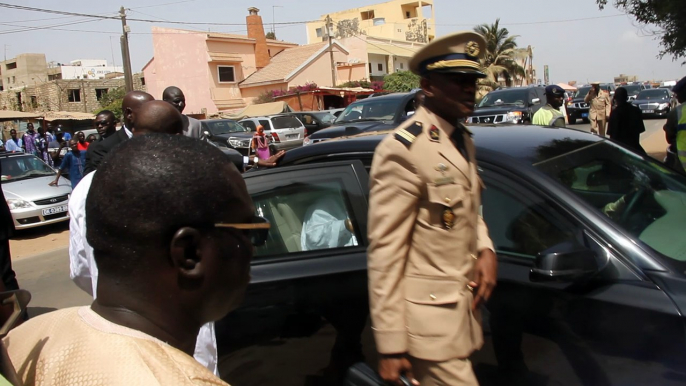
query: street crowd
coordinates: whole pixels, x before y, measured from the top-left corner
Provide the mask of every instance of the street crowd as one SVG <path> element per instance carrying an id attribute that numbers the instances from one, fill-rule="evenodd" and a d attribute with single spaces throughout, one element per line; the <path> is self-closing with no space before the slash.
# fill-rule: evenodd
<path id="1" fill-rule="evenodd" d="M 32 128 L 20 140 L 14 131 L 5 149 L 24 149 L 53 166 L 49 142 L 66 140 L 71 151 L 61 160 L 60 172 L 68 171 L 74 189 L 69 203 L 70 221 L 70 273 L 76 284 L 95 298 L 91 306 L 63 309 L 29 319 L 8 333 L 3 342 L 16 374 L 2 374 L 25 385 L 226 385 L 218 378 L 216 341 L 213 324 L 239 305 L 250 280 L 250 263 L 254 245 L 264 240 L 270 224 L 257 215 L 240 173 L 247 165 L 275 166 L 283 152 L 263 157 L 231 157 L 202 139 L 200 122 L 182 114 L 186 99 L 180 88 L 168 87 L 159 101 L 143 91 L 128 92 L 122 103 L 123 121 L 118 131 L 113 112 L 101 111 L 94 122 L 101 138 L 90 142 L 81 133 L 67 139 L 58 128 Z M 485 77 L 479 64 L 487 42 L 475 32 L 462 32 L 435 39 L 412 58 L 409 69 L 421 77 L 423 106 L 377 146 L 370 174 L 368 267 L 370 311 L 379 362 L 377 371 L 383 381 L 396 385 L 478 385 L 469 357 L 484 344 L 479 311 L 496 286 L 497 260 L 487 225 L 479 214 L 481 186 L 471 132 L 460 123 L 473 112 L 478 79 Z M 596 85 L 586 98 L 591 106 L 592 130 L 604 135 L 606 120 L 610 137 L 641 152 L 638 138 L 644 129 L 638 108 L 627 103 L 626 91 L 616 90 L 614 109 L 609 96 Z M 546 87 L 548 104 L 534 115 L 533 123 L 548 126 L 564 126 L 564 116 L 560 113 L 564 92 L 559 86 Z M 686 117 L 683 104 L 668 120 L 666 130 L 681 159 L 686 161 Z M 412 288 L 430 289 L 430 297 L 422 301 L 446 306 L 432 309 L 405 300 Z M 440 340 L 408 334 L 407 325 L 418 324 L 447 338 Z M 682 103 L 686 98 L 686 77 L 673 89 Z M 460 197 L 453 195 L 455 185 L 462 187 Z M 451 308 L 455 298 L 467 299 Z M 441 226 L 426 227 L 437 219 Z M 5 282 L 6 289 L 18 288 Z"/>

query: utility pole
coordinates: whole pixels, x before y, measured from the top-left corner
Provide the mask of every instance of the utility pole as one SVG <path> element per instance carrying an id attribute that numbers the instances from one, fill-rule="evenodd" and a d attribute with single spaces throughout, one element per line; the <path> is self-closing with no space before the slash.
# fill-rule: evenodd
<path id="1" fill-rule="evenodd" d="M 334 57 L 333 53 L 332 42 L 333 29 L 332 20 L 328 14 L 326 20 L 326 26 L 329 45 L 328 45 L 330 56 L 331 67 L 332 83 L 332 87 L 336 87 L 336 69 L 334 61 Z"/>
<path id="2" fill-rule="evenodd" d="M 126 23 L 126 12 L 123 6 L 120 9 L 120 16 L 122 23 L 123 34 L 121 37 L 121 45 L 123 62 L 125 79 L 125 86 L 126 92 L 133 91 L 133 81 L 132 77 L 130 56 L 129 49 L 128 38 L 128 34 L 130 30 Z"/>

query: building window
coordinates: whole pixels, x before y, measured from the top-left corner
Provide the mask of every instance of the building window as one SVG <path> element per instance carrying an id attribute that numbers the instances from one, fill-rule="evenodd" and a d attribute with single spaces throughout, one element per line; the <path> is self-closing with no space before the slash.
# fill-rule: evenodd
<path id="1" fill-rule="evenodd" d="M 96 95 L 96 100 L 99 101 L 103 98 L 103 96 L 107 94 L 108 93 L 108 89 L 95 89 Z"/>
<path id="2" fill-rule="evenodd" d="M 385 18 L 374 18 L 373 21 L 373 25 L 376 26 L 382 25 L 385 24 Z"/>
<path id="3" fill-rule="evenodd" d="M 374 19 L 375 18 L 374 11 L 372 10 L 368 11 L 365 11 L 361 12 L 361 19 L 364 20 Z"/>
<path id="4" fill-rule="evenodd" d="M 314 31 L 316 31 L 316 36 L 318 37 L 322 37 L 323 35 L 323 30 L 322 28 L 318 28 Z"/>
<path id="5" fill-rule="evenodd" d="M 12 83 L 16 83 L 16 79 L 15 76 L 12 76 Z"/>
<path id="6" fill-rule="evenodd" d="M 369 71 L 370 75 L 372 72 L 372 63 L 368 63 Z"/>
<path id="7" fill-rule="evenodd" d="M 400 69 L 403 70 L 404 68 L 404 63 L 400 62 L 402 63 L 399 63 Z"/>
<path id="8" fill-rule="evenodd" d="M 235 71 L 234 66 L 218 66 L 218 75 L 219 83 L 232 83 L 236 81 L 235 78 Z"/>
<path id="9" fill-rule="evenodd" d="M 396 31 L 401 32 L 402 32 L 402 29 L 399 29 Z"/>
<path id="10" fill-rule="evenodd" d="M 11 63 L 6 63 L 6 68 L 7 70 L 16 69 L 17 67 L 17 66 L 16 62 L 9 62 Z"/>
<path id="11" fill-rule="evenodd" d="M 30 96 L 31 107 L 33 108 L 37 108 L 38 107 L 37 98 L 36 96 Z"/>
<path id="12" fill-rule="evenodd" d="M 68 101 L 71 102 L 80 102 L 81 100 L 80 89 L 69 89 L 68 92 Z"/>
<path id="13" fill-rule="evenodd" d="M 383 65 L 382 63 L 378 63 L 377 65 L 378 71 L 383 71 Z"/>
<path id="14" fill-rule="evenodd" d="M 411 16 L 409 11 L 406 11 L 406 18 L 411 18 Z"/>
<path id="15" fill-rule="evenodd" d="M 143 77 L 139 78 L 141 79 L 141 85 L 144 86 L 146 85 L 145 80 L 145 78 Z"/>

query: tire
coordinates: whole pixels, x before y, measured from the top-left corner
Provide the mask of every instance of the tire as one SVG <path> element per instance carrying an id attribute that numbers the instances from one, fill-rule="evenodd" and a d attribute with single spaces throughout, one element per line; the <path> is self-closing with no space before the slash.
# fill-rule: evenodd
<path id="1" fill-rule="evenodd" d="M 576 122 L 576 118 L 572 116 L 568 116 L 567 119 L 568 117 L 568 123 L 571 124 L 575 124 Z"/>
<path id="2" fill-rule="evenodd" d="M 590 119 L 586 118 L 582 118 L 583 123 L 590 123 Z"/>

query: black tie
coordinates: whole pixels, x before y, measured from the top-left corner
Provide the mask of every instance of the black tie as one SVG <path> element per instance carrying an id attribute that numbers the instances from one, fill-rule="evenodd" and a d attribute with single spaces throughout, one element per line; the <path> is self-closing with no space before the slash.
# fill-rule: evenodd
<path id="1" fill-rule="evenodd" d="M 453 132 L 451 136 L 453 143 L 461 154 L 462 154 L 466 161 L 469 162 L 469 159 L 464 140 L 464 129 L 459 123 Z"/>

